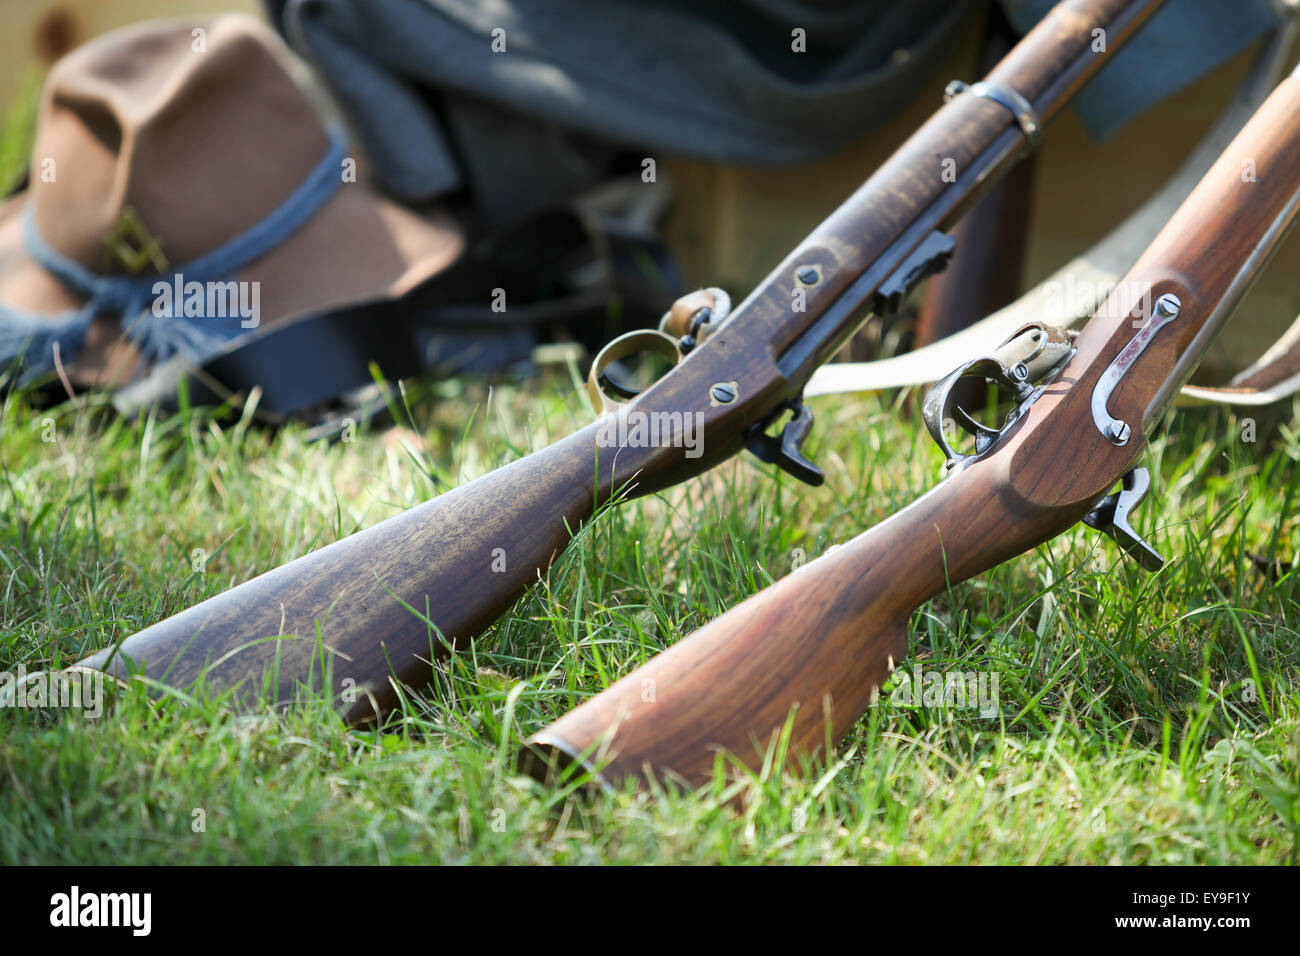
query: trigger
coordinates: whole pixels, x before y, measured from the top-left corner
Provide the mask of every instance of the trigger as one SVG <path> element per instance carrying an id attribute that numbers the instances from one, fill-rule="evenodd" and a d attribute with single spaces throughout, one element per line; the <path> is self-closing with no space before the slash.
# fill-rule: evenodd
<path id="1" fill-rule="evenodd" d="M 812 486 L 820 486 L 826 480 L 823 472 L 802 454 L 801 447 L 814 423 L 814 416 L 811 410 L 800 401 L 796 400 L 779 406 L 773 415 L 751 427 L 746 437 L 747 448 L 763 462 L 775 465 L 794 477 Z M 765 428 L 787 408 L 794 412 L 794 417 L 783 428 L 779 437 L 767 434 Z"/>
<path id="2" fill-rule="evenodd" d="M 975 437 L 976 445 L 976 454 L 981 454 L 988 449 L 999 436 L 1000 432 L 996 429 L 988 427 L 977 421 L 958 405 L 953 405 L 953 417 L 962 428 Z"/>
<path id="3" fill-rule="evenodd" d="M 1132 528 L 1129 519 L 1130 512 L 1142 501 L 1150 487 L 1150 474 L 1146 468 L 1139 467 L 1131 470 L 1123 476 L 1121 489 L 1107 496 L 1090 512 L 1082 519 L 1085 524 L 1110 536 L 1124 552 L 1137 561 L 1139 565 L 1149 572 L 1159 571 L 1164 565 L 1164 558 Z"/>

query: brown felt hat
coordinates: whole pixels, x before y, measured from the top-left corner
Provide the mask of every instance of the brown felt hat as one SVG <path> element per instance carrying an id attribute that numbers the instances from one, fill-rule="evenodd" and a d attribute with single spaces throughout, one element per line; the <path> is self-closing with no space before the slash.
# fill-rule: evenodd
<path id="1" fill-rule="evenodd" d="M 56 335 L 63 363 L 77 384 L 115 386 L 142 375 L 153 355 L 126 326 L 147 305 L 136 300 L 108 307 L 66 274 L 75 271 L 146 285 L 218 254 L 229 266 L 232 242 L 242 248 L 225 274 L 187 278 L 257 283 L 260 289 L 260 327 L 356 302 L 400 296 L 446 267 L 460 253 L 463 238 L 450 220 L 419 216 L 376 195 L 355 176 L 355 153 L 346 152 L 292 74 L 292 55 L 269 29 L 248 15 L 224 14 L 205 19 L 147 22 L 108 34 L 69 54 L 54 66 L 45 84 L 27 189 L 0 204 L 0 321 L 12 328 L 71 327 L 71 316 L 86 316 L 74 333 Z M 50 358 L 29 345 L 27 364 L 48 367 Z M 278 239 L 249 238 L 270 221 Z"/>

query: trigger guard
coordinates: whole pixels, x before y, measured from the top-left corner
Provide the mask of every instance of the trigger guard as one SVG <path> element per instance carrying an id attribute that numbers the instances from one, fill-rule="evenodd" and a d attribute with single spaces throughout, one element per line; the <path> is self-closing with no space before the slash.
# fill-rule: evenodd
<path id="1" fill-rule="evenodd" d="M 593 362 L 587 378 L 587 388 L 594 409 L 601 415 L 611 413 L 625 406 L 627 402 L 612 398 L 600 387 L 599 380 L 601 375 L 610 364 L 628 356 L 644 352 L 652 352 L 669 360 L 674 366 L 681 361 L 682 355 L 676 339 L 666 333 L 654 330 L 636 330 L 618 336 L 601 349 Z"/>
<path id="2" fill-rule="evenodd" d="M 977 422 L 962 409 L 952 405 L 952 392 L 957 382 L 964 377 L 978 377 L 1002 384 L 1011 384 L 1007 381 L 1002 364 L 992 357 L 983 357 L 966 363 L 936 383 L 926 395 L 922 408 L 923 419 L 931 436 L 944 454 L 947 463 L 946 467 L 951 468 L 965 457 L 955 450 L 945 435 L 943 425 L 951 410 L 961 414 L 960 420 L 954 413 L 951 417 L 976 438 L 978 450 L 982 443 L 986 449 L 1000 433 Z"/>

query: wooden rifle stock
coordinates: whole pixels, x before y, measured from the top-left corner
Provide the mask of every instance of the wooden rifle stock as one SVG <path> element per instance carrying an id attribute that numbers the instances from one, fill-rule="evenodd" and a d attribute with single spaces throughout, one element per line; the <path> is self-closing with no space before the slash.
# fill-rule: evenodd
<path id="1" fill-rule="evenodd" d="M 534 774 L 547 775 L 577 762 L 611 785 L 650 775 L 672 776 L 693 785 L 708 781 L 720 751 L 755 769 L 792 713 L 789 764 L 838 741 L 864 712 L 908 649 L 907 621 L 916 609 L 943 590 L 1051 539 L 1088 514 L 1133 466 L 1150 431 L 1294 221 L 1300 200 L 1300 77 L 1284 81 L 1222 155 L 1075 342 L 1076 351 L 1061 373 L 995 441 L 931 492 L 859 537 L 791 574 L 725 613 L 528 740 L 523 762 Z M 1160 302 L 1176 296 L 1178 310 L 1173 318 L 1162 317 Z M 1101 427 L 1111 417 L 1132 429 Z"/>
<path id="2" fill-rule="evenodd" d="M 986 96 L 962 95 L 946 105 L 844 204 L 800 244 L 729 317 L 663 378 L 620 411 L 556 444 L 362 532 L 308 554 L 129 637 L 79 664 L 125 676 L 143 670 L 148 677 L 180 688 L 202 677 L 210 689 L 268 690 L 274 703 L 292 701 L 302 683 L 343 701 L 347 720 L 359 721 L 390 709 L 398 700 L 397 682 L 415 687 L 426 683 L 437 655 L 479 634 L 542 575 L 594 508 L 622 489 L 639 496 L 680 482 L 737 453 L 797 404 L 808 375 L 861 326 L 882 288 L 901 273 L 910 276 L 915 254 L 937 230 L 947 229 L 1024 152 L 1024 132 L 1009 107 Z M 987 79 L 1029 103 L 1042 124 L 1159 8 L 1161 0 L 1064 0 L 1000 63 Z M 674 422 L 669 439 L 649 448 L 627 440 L 602 441 L 602 434 L 632 435 L 631 416 Z M 695 424 L 701 455 L 692 458 L 682 437 L 688 415 Z M 946 161 L 958 171 L 955 183 L 940 174 Z M 1106 31 L 1105 51 L 1096 50 L 1094 31 Z M 730 385 L 731 399 L 717 401 L 718 385 Z M 791 308 L 797 291 L 804 308 Z"/>
<path id="3" fill-rule="evenodd" d="M 647 484 L 660 470 L 643 449 L 602 447 L 598 423 L 403 513 L 308 554 L 136 633 L 119 648 L 108 648 L 79 664 L 125 676 L 148 664 L 148 675 L 174 686 L 188 686 L 203 674 L 225 689 L 248 681 L 248 691 L 261 691 L 259 678 L 269 674 L 277 703 L 291 700 L 299 682 L 317 695 L 324 689 L 347 704 L 344 717 L 357 722 L 395 706 L 398 694 L 389 677 L 396 667 L 410 686 L 427 682 L 432 661 L 444 652 L 443 639 L 478 634 L 509 607 L 565 547 L 580 524 L 617 489 L 616 482 L 639 472 Z"/>

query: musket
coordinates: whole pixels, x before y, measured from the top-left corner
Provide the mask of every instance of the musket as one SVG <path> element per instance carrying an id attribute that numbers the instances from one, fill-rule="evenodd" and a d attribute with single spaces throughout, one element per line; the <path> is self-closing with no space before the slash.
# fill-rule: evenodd
<path id="1" fill-rule="evenodd" d="M 748 767 L 758 768 L 779 734 L 788 733 L 789 767 L 825 751 L 866 711 L 909 648 L 908 619 L 922 604 L 949 588 L 1052 539 L 1081 521 L 1106 532 L 1147 570 L 1159 569 L 1162 559 L 1134 530 L 1128 517 L 1150 488 L 1150 476 L 1137 461 L 1166 409 L 1289 230 L 1300 208 L 1300 74 L 1298 68 L 1273 91 L 1078 335 L 1032 324 L 984 357 L 965 363 L 934 386 L 923 402 L 926 424 L 945 456 L 946 476 L 934 489 L 886 520 L 737 605 L 526 741 L 525 762 L 534 773 L 590 771 L 610 786 L 657 775 L 696 784 L 709 780 L 721 753 Z M 985 427 L 953 402 L 954 385 L 967 375 L 987 379 L 1008 390 L 1018 402 L 1000 429 Z M 951 445 L 944 422 L 953 421 L 975 434 L 974 451 L 962 455 Z"/>
<path id="2" fill-rule="evenodd" d="M 814 485 L 823 475 L 799 450 L 813 419 L 799 397 L 811 372 L 833 355 L 874 312 L 894 307 L 911 286 L 943 265 L 953 248 L 945 231 L 1037 140 L 1042 128 L 1160 5 L 1160 0 L 1066 0 L 1053 9 L 978 85 L 950 89 L 950 100 L 837 210 L 800 243 L 725 320 L 716 296 L 679 302 L 658 329 L 612 342 L 593 367 L 593 381 L 618 383 L 609 363 L 636 350 L 658 351 L 678 364 L 630 401 L 606 403 L 600 420 L 541 450 L 365 530 L 307 554 L 126 638 L 79 663 L 124 677 L 139 673 L 172 686 L 188 686 L 201 678 L 208 689 L 269 693 L 276 704 L 305 692 L 343 702 L 345 720 L 362 721 L 397 705 L 400 685 L 421 686 L 429 680 L 435 659 L 486 629 L 539 578 L 597 508 L 611 501 L 648 494 L 693 477 L 745 449 Z"/>

